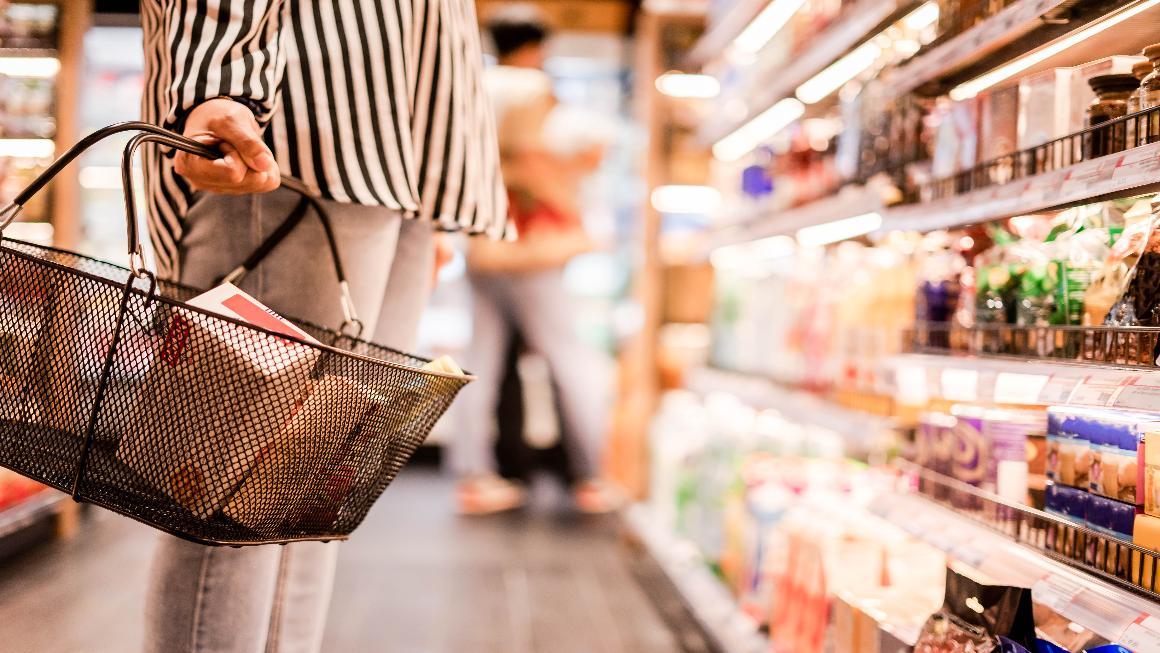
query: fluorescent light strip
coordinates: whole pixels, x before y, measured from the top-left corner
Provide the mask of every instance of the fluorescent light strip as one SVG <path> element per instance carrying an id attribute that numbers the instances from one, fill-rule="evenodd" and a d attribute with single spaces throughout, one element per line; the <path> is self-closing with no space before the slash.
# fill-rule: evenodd
<path id="1" fill-rule="evenodd" d="M 936 2 L 931 1 L 924 4 L 903 18 L 903 22 L 907 28 L 916 31 L 920 31 L 934 24 L 940 18 L 940 8 Z"/>
<path id="2" fill-rule="evenodd" d="M 712 148 L 714 156 L 720 160 L 727 161 L 737 160 L 761 144 L 767 141 L 803 115 L 805 109 L 801 102 L 793 98 L 785 98 L 716 143 Z"/>
<path id="3" fill-rule="evenodd" d="M 659 212 L 669 214 L 698 214 L 702 215 L 711 213 L 719 207 L 721 199 L 721 193 L 716 189 L 708 186 L 686 185 L 668 185 L 655 188 L 651 195 L 651 205 Z"/>
<path id="4" fill-rule="evenodd" d="M 831 222 L 805 227 L 799 230 L 796 235 L 798 244 L 805 248 L 818 247 L 867 234 L 877 230 L 882 226 L 883 219 L 880 214 L 873 212 Z"/>
<path id="5" fill-rule="evenodd" d="M 720 92 L 720 84 L 714 76 L 700 74 L 686 74 L 674 72 L 669 72 L 658 77 L 654 83 L 659 92 L 667 96 L 679 98 L 715 98 Z"/>
<path id="6" fill-rule="evenodd" d="M 805 4 L 805 0 L 772 0 L 749 24 L 733 41 L 733 45 L 737 50 L 750 54 L 755 54 L 765 47 L 789 21 L 796 12 Z"/>
<path id="7" fill-rule="evenodd" d="M 0 139 L 0 157 L 25 158 L 51 158 L 55 152 L 55 143 L 50 139 Z"/>
<path id="8" fill-rule="evenodd" d="M 950 92 L 951 99 L 959 101 L 971 98 L 984 90 L 1012 77 L 1102 32 L 1160 4 L 1160 0 L 1147 0 L 1097 23 L 1093 24 L 1027 55 L 962 84 Z"/>
<path id="9" fill-rule="evenodd" d="M 882 52 L 880 48 L 872 42 L 867 42 L 834 63 L 797 88 L 795 94 L 799 100 L 807 104 L 813 104 L 825 98 L 874 64 Z"/>
<path id="10" fill-rule="evenodd" d="M 0 57 L 0 75 L 14 77 L 37 78 L 46 78 L 55 76 L 59 72 L 61 64 L 58 59 L 50 57 Z"/>

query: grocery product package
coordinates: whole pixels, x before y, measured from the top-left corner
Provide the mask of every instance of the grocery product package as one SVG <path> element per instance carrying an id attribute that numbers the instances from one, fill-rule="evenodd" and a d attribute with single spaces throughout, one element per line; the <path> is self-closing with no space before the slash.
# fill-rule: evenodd
<path id="1" fill-rule="evenodd" d="M 117 458 L 140 476 L 200 518 L 208 518 L 223 506 L 258 461 L 291 456 L 285 452 L 271 452 L 269 447 L 297 445 L 278 435 L 312 388 L 311 375 L 320 351 L 299 341 L 314 342 L 310 336 L 233 285 L 224 284 L 187 302 L 190 307 L 236 319 L 295 339 L 278 338 L 211 318 L 194 310 L 174 309 L 167 317 L 164 339 L 138 393 L 136 421 L 118 445 Z"/>
<path id="2" fill-rule="evenodd" d="M 914 649 L 915 653 L 996 653 L 1010 651 L 1035 651 L 1036 644 L 1031 589 L 983 584 L 952 568 L 947 568 L 946 587 L 943 607 L 928 619 L 924 625 Z"/>
<path id="3" fill-rule="evenodd" d="M 1141 202 L 1123 214 L 1124 223 L 1122 231 L 1112 244 L 1103 262 L 1094 273 L 1089 288 L 1085 292 L 1082 325 L 1102 325 L 1110 322 L 1114 323 L 1119 318 L 1111 315 L 1112 310 L 1123 296 L 1128 287 L 1132 272 L 1148 244 L 1152 223 L 1150 207 L 1147 202 Z"/>
<path id="4" fill-rule="evenodd" d="M 1160 326 L 1160 231 L 1155 228 L 1157 212 L 1160 206 L 1153 204 L 1150 219 L 1125 227 L 1123 239 L 1133 238 L 1135 242 L 1129 244 L 1134 250 L 1137 242 L 1144 241 L 1138 255 L 1132 263 L 1126 276 L 1126 287 L 1121 298 L 1113 305 L 1106 320 L 1108 324 L 1119 326 Z M 1141 232 L 1148 234 L 1141 238 Z"/>

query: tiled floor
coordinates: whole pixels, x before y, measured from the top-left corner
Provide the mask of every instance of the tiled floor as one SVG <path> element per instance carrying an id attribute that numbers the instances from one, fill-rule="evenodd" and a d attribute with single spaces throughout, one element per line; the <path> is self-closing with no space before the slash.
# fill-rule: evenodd
<path id="1" fill-rule="evenodd" d="M 538 491 L 536 505 L 526 513 L 493 519 L 464 520 L 451 515 L 451 482 L 430 470 L 411 470 L 389 490 L 353 540 L 344 545 L 324 650 L 328 652 L 484 653 L 658 653 L 682 650 L 631 573 L 632 563 L 613 520 L 588 520 L 561 509 L 555 492 Z M 154 537 L 152 531 L 126 519 L 93 510 L 78 539 L 45 545 L 0 566 L 0 653 L 130 653 L 139 649 L 144 582 Z"/>

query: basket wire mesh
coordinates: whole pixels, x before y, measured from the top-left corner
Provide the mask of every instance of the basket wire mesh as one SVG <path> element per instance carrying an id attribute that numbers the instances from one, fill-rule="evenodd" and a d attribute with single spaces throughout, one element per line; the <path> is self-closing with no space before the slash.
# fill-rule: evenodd
<path id="1" fill-rule="evenodd" d="M 131 270 L 65 251 L 8 239 L 0 241 L 0 465 L 171 534 L 206 544 L 246 545 L 346 538 L 364 517 L 471 377 L 422 370 L 426 360 L 371 343 L 343 331 L 359 324 L 351 309 L 343 328 L 335 331 L 296 321 L 299 332 L 264 328 L 192 307 L 186 302 L 201 291 L 154 279 L 143 267 L 135 226 L 131 186 L 126 185 Z M 88 145 L 113 133 L 143 131 L 127 145 L 124 163 L 127 182 L 132 152 L 150 141 L 209 156 L 205 147 L 141 122 L 101 129 L 65 155 L 0 215 L 0 232 L 28 198 Z M 347 297 L 340 258 L 330 238 L 338 278 Z M 317 214 L 330 231 L 324 211 Z"/>

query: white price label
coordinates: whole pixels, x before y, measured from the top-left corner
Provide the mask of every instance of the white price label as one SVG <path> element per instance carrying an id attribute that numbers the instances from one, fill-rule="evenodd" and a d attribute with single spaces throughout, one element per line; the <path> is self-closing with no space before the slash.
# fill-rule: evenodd
<path id="1" fill-rule="evenodd" d="M 1040 392 L 1037 403 L 1043 405 L 1066 404 L 1077 385 L 1082 381 L 1082 377 L 1074 376 L 1070 376 L 1052 375 L 1043 387 Z"/>
<path id="2" fill-rule="evenodd" d="M 1160 378 L 1155 378 L 1151 375 L 1135 378 L 1130 384 L 1124 386 L 1117 395 L 1113 405 L 1118 408 L 1123 408 L 1156 411 L 1160 411 Z"/>
<path id="3" fill-rule="evenodd" d="M 1149 621 L 1153 622 L 1157 620 L 1153 617 L 1148 617 L 1140 621 L 1129 625 L 1120 639 L 1120 644 L 1136 653 L 1155 653 L 1160 652 L 1160 631 L 1146 625 Z"/>
<path id="4" fill-rule="evenodd" d="M 1071 405 L 1082 406 L 1107 407 L 1112 405 L 1123 386 L 1129 382 L 1132 377 L 1128 375 L 1114 375 L 1100 376 L 1092 375 L 1085 378 L 1073 391 L 1067 403 Z"/>
<path id="5" fill-rule="evenodd" d="M 978 397 L 979 374 L 977 370 L 946 368 L 940 374 L 941 386 L 941 396 L 946 400 L 951 401 L 972 402 L 977 401 Z"/>
<path id="6" fill-rule="evenodd" d="M 1032 591 L 1035 601 L 1044 605 L 1061 614 L 1066 614 L 1068 607 L 1078 594 L 1082 591 L 1082 587 L 1076 582 L 1057 576 L 1048 576 L 1033 584 Z"/>
<path id="7" fill-rule="evenodd" d="M 1038 404 L 1042 393 L 1047 385 L 1050 378 L 1048 375 L 1001 372 L 997 375 L 994 385 L 994 398 L 997 403 L 1010 404 Z"/>

